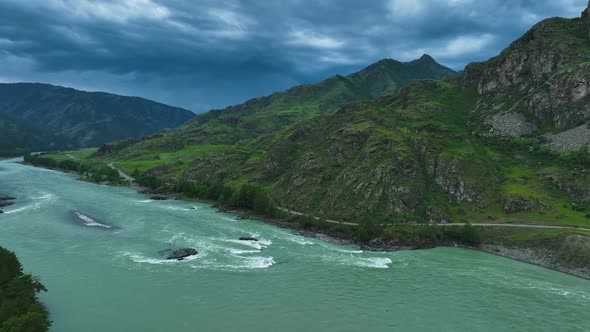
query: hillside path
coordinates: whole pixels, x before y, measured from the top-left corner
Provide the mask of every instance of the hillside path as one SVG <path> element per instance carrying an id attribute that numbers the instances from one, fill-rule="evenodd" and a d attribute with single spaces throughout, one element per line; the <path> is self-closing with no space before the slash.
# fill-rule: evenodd
<path id="1" fill-rule="evenodd" d="M 509 227 L 518 228 L 541 229 L 570 229 L 581 230 L 590 232 L 590 228 L 586 228 L 573 226 L 557 226 L 543 225 L 521 224 L 507 224 L 479 223 L 471 223 L 472 226 L 487 227 Z M 337 224 L 353 226 L 358 226 L 358 223 L 336 221 L 334 220 L 325 220 L 325 222 L 333 224 Z M 463 226 L 468 225 L 465 223 L 450 223 L 446 224 L 434 224 L 440 226 L 447 226 L 452 227 Z M 300 216 L 305 215 L 303 213 L 282 208 L 278 208 L 281 210 L 289 213 L 293 215 Z M 313 217 L 317 220 L 321 219 L 318 217 Z"/>
<path id="2" fill-rule="evenodd" d="M 133 182 L 134 180 L 134 178 L 125 173 L 119 169 L 114 165 L 114 162 L 112 162 L 108 164 L 108 167 L 117 171 L 120 177 L 121 177 L 130 182 Z"/>

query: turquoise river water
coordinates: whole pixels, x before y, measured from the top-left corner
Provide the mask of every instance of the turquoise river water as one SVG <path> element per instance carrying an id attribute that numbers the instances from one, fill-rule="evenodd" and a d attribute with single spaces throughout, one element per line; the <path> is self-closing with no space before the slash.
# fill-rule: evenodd
<path id="1" fill-rule="evenodd" d="M 0 215 L 0 245 L 16 252 L 27 271 L 39 276 L 50 292 L 40 295 L 52 315 L 54 332 L 153 331 L 462 331 L 590 331 L 590 281 L 475 251 L 449 248 L 385 253 L 363 252 L 352 246 L 341 246 L 295 235 L 290 231 L 255 221 L 237 219 L 234 215 L 221 213 L 205 204 L 179 201 L 152 201 L 130 189 L 81 182 L 73 175 L 22 165 L 14 159 L 0 161 L 0 193 L 17 197 L 16 203 Z M 164 260 L 159 250 L 194 246 L 200 254 L 182 262 Z M 71 216 L 74 210 L 94 219 L 84 224 Z M 238 241 L 240 236 L 257 236 L 260 242 Z"/>

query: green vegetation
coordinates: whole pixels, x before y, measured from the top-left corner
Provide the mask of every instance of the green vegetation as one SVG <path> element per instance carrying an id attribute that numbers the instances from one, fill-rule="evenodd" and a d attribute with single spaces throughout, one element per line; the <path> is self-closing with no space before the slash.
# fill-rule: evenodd
<path id="1" fill-rule="evenodd" d="M 34 165 L 76 172 L 80 174 L 87 179 L 97 183 L 105 182 L 109 182 L 113 184 L 118 184 L 124 182 L 117 171 L 105 165 L 98 165 L 68 158 L 69 159 L 63 159 L 61 154 L 53 155 L 47 158 L 45 154 L 39 154 L 37 155 L 26 155 L 23 160 Z M 89 151 L 82 151 L 77 155 L 81 156 L 85 155 L 89 156 Z"/>
<path id="2" fill-rule="evenodd" d="M 42 291 L 46 291 L 45 287 L 35 278 L 29 274 L 23 272 L 22 267 L 15 254 L 1 247 L 0 248 L 0 332 L 40 332 L 47 331 L 51 323 L 49 320 L 47 312 L 41 303 L 37 300 L 37 294 Z"/>
<path id="3" fill-rule="evenodd" d="M 257 215 L 278 218 L 282 216 L 283 214 L 269 192 L 263 187 L 258 185 L 245 183 L 239 186 L 234 186 L 225 184 L 221 181 L 212 182 L 194 183 L 180 179 L 175 184 L 173 189 L 177 192 L 183 193 L 187 196 L 204 200 L 215 201 L 220 207 L 228 209 L 237 209 L 251 211 Z"/>
<path id="4" fill-rule="evenodd" d="M 202 114 L 178 128 L 165 131 L 142 140 L 126 140 L 107 144 L 91 155 L 80 153 L 75 157 L 94 167 L 113 163 L 136 178 L 136 182 L 156 190 L 180 192 L 187 196 L 216 202 L 220 207 L 252 211 L 257 214 L 278 218 L 282 208 L 309 214 L 297 217 L 279 216 L 294 227 L 325 232 L 363 242 L 384 241 L 402 246 L 413 242 L 425 247 L 438 243 L 475 244 L 490 238 L 468 223 L 514 223 L 590 227 L 590 153 L 587 148 L 558 150 L 551 144 L 550 135 L 588 123 L 587 98 L 573 82 L 584 81 L 590 61 L 587 22 L 579 20 L 549 19 L 537 25 L 498 56 L 488 61 L 469 65 L 461 76 L 441 79 L 453 73 L 426 56 L 410 63 L 383 60 L 347 77 L 336 76 L 315 84 L 302 86 L 227 108 Z M 73 153 L 42 156 L 63 164 Z M 313 216 L 360 224 L 356 227 L 319 220 Z M 429 223 L 467 222 L 466 226 L 440 227 Z M 534 231 L 523 230 L 523 239 Z M 559 233 L 542 232 L 551 236 Z"/>
<path id="5" fill-rule="evenodd" d="M 92 93 L 44 84 L 16 83 L 12 84 L 0 84 L 0 112 L 3 116 L 0 120 L 0 156 L 24 154 L 37 151 L 52 151 L 60 149 L 73 149 L 99 145 L 110 141 L 127 137 L 141 137 L 163 129 L 180 125 L 195 115 L 190 111 L 135 97 L 126 97 L 103 93 Z"/>

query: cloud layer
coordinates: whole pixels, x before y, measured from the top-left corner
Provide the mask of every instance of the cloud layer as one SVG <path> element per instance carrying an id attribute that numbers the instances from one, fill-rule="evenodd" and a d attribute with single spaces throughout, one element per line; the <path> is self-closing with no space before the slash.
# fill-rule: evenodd
<path id="1" fill-rule="evenodd" d="M 411 60 L 427 52 L 440 62 L 456 69 L 462 69 L 468 62 L 486 59 L 495 55 L 539 20 L 554 16 L 574 17 L 579 15 L 587 2 L 583 0 L 369 0 L 365 1 L 339 0 L 225 1 L 211 0 L 0 0 L 0 82 L 35 81 L 144 97 L 188 108 L 196 112 L 222 107 L 302 83 L 312 82 L 337 73 L 350 73 L 382 58 Z"/>

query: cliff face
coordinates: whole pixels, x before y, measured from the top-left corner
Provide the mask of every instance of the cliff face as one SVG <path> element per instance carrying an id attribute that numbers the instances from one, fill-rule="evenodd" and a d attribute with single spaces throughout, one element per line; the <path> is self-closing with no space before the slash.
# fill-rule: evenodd
<path id="1" fill-rule="evenodd" d="M 540 22 L 498 56 L 484 63 L 471 64 L 465 69 L 464 84 L 476 86 L 481 99 L 473 111 L 479 131 L 482 135 L 508 137 L 524 137 L 547 132 L 562 132 L 585 124 L 590 118 L 589 96 L 590 92 L 590 22 L 587 17 L 588 9 L 583 14 L 583 19 L 570 19 L 554 18 Z"/>

